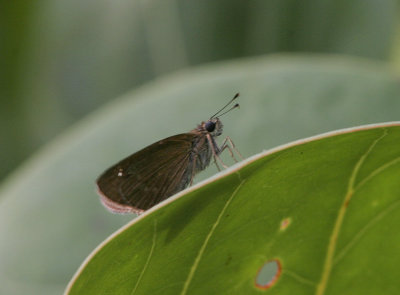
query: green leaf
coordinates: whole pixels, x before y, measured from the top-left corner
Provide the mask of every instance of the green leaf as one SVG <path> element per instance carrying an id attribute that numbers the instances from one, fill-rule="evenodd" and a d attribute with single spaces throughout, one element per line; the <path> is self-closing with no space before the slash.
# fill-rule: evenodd
<path id="1" fill-rule="evenodd" d="M 95 192 L 94 182 L 98 175 L 115 162 L 155 141 L 171 135 L 191 130 L 200 122 L 208 118 L 239 90 L 241 108 L 223 117 L 224 134 L 231 137 L 242 154 L 246 157 L 287 142 L 332 130 L 376 122 L 394 121 L 399 118 L 400 102 L 400 86 L 397 76 L 383 65 L 361 60 L 324 56 L 297 56 L 279 55 L 217 64 L 186 71 L 160 79 L 128 94 L 90 116 L 43 149 L 3 183 L 0 189 L 0 278 L 0 294 L 53 294 L 61 292 L 85 257 L 102 241 L 134 216 L 112 215 L 102 207 Z M 216 173 L 217 169 L 212 165 L 207 170 L 196 177 L 197 182 Z M 225 160 L 228 164 L 233 163 L 229 156 Z M 333 154 L 336 147 L 330 147 Z"/>
<path id="2" fill-rule="evenodd" d="M 276 294 L 399 294 L 398 269 L 400 236 L 394 232 L 400 223 L 400 122 L 341 131 L 295 143 L 255 157 L 204 185 L 195 187 L 142 216 L 112 236 L 94 252 L 77 275 L 68 294 L 259 294 L 259 288 L 255 285 L 260 268 L 269 261 L 278 261 L 279 273 L 271 287 Z"/>

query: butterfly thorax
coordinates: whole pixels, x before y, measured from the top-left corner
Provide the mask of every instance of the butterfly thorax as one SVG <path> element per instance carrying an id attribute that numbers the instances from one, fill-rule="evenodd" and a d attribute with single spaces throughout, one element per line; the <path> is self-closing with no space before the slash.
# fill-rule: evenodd
<path id="1" fill-rule="evenodd" d="M 213 118 L 209 120 L 198 125 L 196 129 L 193 130 L 189 133 L 195 134 L 196 136 L 192 144 L 192 162 L 195 166 L 195 173 L 203 170 L 209 165 L 212 158 L 214 154 L 219 156 L 220 150 L 214 138 L 222 134 L 223 126 L 222 122 L 217 118 Z"/>

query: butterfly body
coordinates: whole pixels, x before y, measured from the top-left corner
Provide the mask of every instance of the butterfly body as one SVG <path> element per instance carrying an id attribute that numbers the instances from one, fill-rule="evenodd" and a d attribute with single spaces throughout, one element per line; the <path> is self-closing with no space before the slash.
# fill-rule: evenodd
<path id="1" fill-rule="evenodd" d="M 111 211 L 118 213 L 141 213 L 163 200 L 184 189 L 193 182 L 194 176 L 209 165 L 213 156 L 217 157 L 221 151 L 214 138 L 222 133 L 223 126 L 219 118 L 214 118 L 200 124 L 190 132 L 169 137 L 159 141 L 127 157 L 105 171 L 97 180 L 97 186 L 103 205 Z"/>

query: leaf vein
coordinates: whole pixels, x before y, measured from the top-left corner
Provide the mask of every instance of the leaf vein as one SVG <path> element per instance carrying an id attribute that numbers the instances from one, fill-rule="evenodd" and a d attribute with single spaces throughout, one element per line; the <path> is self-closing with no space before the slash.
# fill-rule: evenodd
<path id="1" fill-rule="evenodd" d="M 334 259 L 333 264 L 336 265 L 361 238 L 367 231 L 369 229 L 375 225 L 379 222 L 386 216 L 394 210 L 400 205 L 400 200 L 390 204 L 390 205 L 373 218 L 361 229 L 354 235 L 350 242 L 346 244 Z"/>
<path id="2" fill-rule="evenodd" d="M 183 295 L 187 294 L 188 289 L 200 262 L 210 239 L 213 234 L 215 230 L 219 224 L 224 213 L 234 197 L 237 193 L 245 181 L 243 179 L 226 202 L 216 220 L 206 237 L 201 247 L 200 248 L 198 253 L 190 270 L 187 278 L 185 282 L 182 290 L 181 295 Z"/>
<path id="3" fill-rule="evenodd" d="M 399 161 L 400 163 L 400 157 L 398 157 L 380 166 L 376 169 L 373 171 L 361 181 L 359 183 L 355 188 L 355 190 L 358 190 L 374 177 L 379 174 L 385 170 L 398 163 Z"/>
<path id="4" fill-rule="evenodd" d="M 284 270 L 284 274 L 285 274 L 291 277 L 300 283 L 307 285 L 314 286 L 317 284 L 311 280 L 304 277 L 298 274 L 297 273 L 286 268 Z"/>
<path id="5" fill-rule="evenodd" d="M 143 276 L 150 262 L 151 258 L 152 257 L 156 242 L 156 238 L 157 228 L 156 219 L 154 222 L 154 229 L 152 241 L 152 245 L 148 256 L 145 264 L 141 272 L 134 288 L 131 293 L 131 295 L 133 295 L 136 291 Z"/>

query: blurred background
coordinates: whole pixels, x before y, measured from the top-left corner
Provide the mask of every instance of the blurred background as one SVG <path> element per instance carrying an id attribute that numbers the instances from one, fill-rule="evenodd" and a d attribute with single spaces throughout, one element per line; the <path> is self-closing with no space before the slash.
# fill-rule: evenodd
<path id="1" fill-rule="evenodd" d="M 130 0 L 67 1 L 63 0 L 7 1 L 1 3 L 1 43 L 0 70 L 1 74 L 0 103 L 0 179 L 4 177 L 32 153 L 67 127 L 103 104 L 111 101 L 122 94 L 156 78 L 178 70 L 212 62 L 282 52 L 331 53 L 357 56 L 390 63 L 398 69 L 400 57 L 398 0 L 369 1 L 316 0 L 294 1 L 290 0 L 248 1 L 236 0 L 200 1 L 160 0 L 156 1 Z"/>
<path id="2" fill-rule="evenodd" d="M 178 0 L 101 0 L 93 1 L 61 0 L 13 1 L 0 0 L 0 168 L 0 294 L 59 294 L 87 255 L 109 235 L 133 217 L 109 214 L 100 204 L 94 190 L 94 180 L 103 170 L 123 157 L 155 141 L 172 134 L 189 130 L 213 113 L 237 92 L 241 92 L 241 109 L 224 117 L 225 131 L 235 142 L 243 155 L 249 156 L 271 147 L 304 137 L 341 128 L 400 119 L 400 35 L 399 0 L 372 1 L 368 0 L 219 0 L 188 1 Z M 217 172 L 213 166 L 203 177 Z"/>

